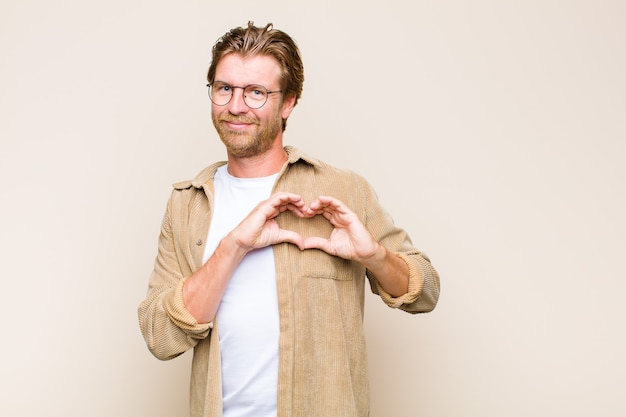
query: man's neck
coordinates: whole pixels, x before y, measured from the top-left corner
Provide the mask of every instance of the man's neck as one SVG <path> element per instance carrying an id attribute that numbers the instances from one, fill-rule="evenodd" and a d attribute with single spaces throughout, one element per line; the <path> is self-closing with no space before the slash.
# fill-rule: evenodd
<path id="1" fill-rule="evenodd" d="M 289 157 L 280 143 L 279 146 L 274 146 L 265 153 L 251 157 L 243 158 L 238 158 L 230 154 L 228 156 L 228 171 L 231 176 L 242 178 L 254 178 L 270 176 L 279 172 Z"/>

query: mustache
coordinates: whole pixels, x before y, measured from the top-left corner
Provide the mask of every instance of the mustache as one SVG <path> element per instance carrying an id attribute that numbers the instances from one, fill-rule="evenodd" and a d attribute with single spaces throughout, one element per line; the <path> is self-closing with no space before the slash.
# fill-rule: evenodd
<path id="1" fill-rule="evenodd" d="M 250 124 L 258 125 L 260 123 L 257 119 L 244 116 L 237 116 L 230 114 L 221 114 L 218 118 L 219 123 L 220 122 L 230 122 Z"/>

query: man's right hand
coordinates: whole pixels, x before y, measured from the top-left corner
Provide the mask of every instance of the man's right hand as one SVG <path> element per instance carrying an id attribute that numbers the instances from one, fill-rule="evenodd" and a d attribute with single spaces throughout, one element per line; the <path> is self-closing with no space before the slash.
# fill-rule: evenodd
<path id="1" fill-rule="evenodd" d="M 258 204 L 252 212 L 230 233 L 231 237 L 246 253 L 252 250 L 262 248 L 279 243 L 288 242 L 296 245 L 302 250 L 304 246 L 304 239 L 297 233 L 292 231 L 281 229 L 275 219 L 280 213 L 289 210 L 299 217 L 304 217 L 306 208 L 305 204 L 301 196 L 296 194 L 285 192 L 279 192 L 274 194 L 268 199 Z"/>

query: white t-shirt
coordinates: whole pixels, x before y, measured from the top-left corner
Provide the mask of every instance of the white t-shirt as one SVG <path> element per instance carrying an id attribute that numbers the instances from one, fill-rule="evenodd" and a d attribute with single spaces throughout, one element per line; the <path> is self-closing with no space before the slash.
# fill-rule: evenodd
<path id="1" fill-rule="evenodd" d="M 221 357 L 223 396 L 223 417 L 276 417 L 279 323 L 273 250 L 271 246 L 248 253 L 237 268 L 231 278 L 218 310 L 217 317 Z M 213 212 L 204 255 L 204 263 L 212 255 L 222 238 L 237 226 L 253 209 L 261 201 L 269 198 L 277 175 L 259 178 L 239 178 L 230 176 L 225 165 L 218 169 L 214 178 L 215 190 Z"/>

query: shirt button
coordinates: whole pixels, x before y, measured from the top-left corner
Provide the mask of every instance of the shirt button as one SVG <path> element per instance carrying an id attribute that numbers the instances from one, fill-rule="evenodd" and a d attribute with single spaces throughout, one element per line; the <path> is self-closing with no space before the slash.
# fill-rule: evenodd
<path id="1" fill-rule="evenodd" d="M 203 240 L 202 239 L 198 239 L 196 243 L 197 246 L 201 246 L 203 244 Z"/>

